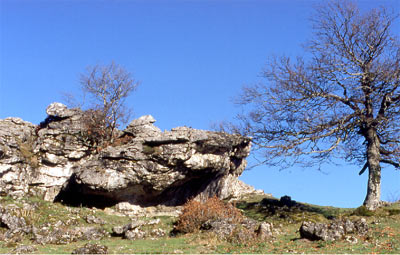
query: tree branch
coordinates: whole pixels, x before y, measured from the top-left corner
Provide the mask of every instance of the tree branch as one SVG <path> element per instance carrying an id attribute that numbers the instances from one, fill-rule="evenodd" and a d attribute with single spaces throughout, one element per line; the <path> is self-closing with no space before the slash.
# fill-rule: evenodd
<path id="1" fill-rule="evenodd" d="M 400 163 L 390 160 L 386 159 L 381 159 L 381 160 L 380 162 L 392 165 L 393 166 L 396 168 L 399 168 L 400 170 Z"/>
<path id="2" fill-rule="evenodd" d="M 359 175 L 361 175 L 365 172 L 368 167 L 368 162 L 366 162 L 361 170 L 360 169 Z"/>

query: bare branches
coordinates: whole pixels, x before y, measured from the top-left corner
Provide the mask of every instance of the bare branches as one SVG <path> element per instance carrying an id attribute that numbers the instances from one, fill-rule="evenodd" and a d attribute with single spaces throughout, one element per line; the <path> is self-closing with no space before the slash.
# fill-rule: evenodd
<path id="1" fill-rule="evenodd" d="M 400 168 L 400 163 L 398 162 L 396 162 L 392 160 L 382 159 L 381 162 L 384 163 L 389 164 L 395 167 L 396 168 Z"/>
<path id="2" fill-rule="evenodd" d="M 138 85 L 139 83 L 134 80 L 129 72 L 113 62 L 111 64 L 103 66 L 97 65 L 92 67 L 88 67 L 86 73 L 81 75 L 81 85 L 83 93 L 89 95 L 92 102 L 90 109 L 102 112 L 104 126 L 110 129 L 112 139 L 112 135 L 119 123 L 125 123 L 129 117 L 130 111 L 125 106 L 125 100 Z"/>
<path id="3" fill-rule="evenodd" d="M 237 117 L 240 124 L 231 129 L 252 137 L 255 147 L 265 151 L 266 163 L 287 162 L 291 159 L 292 163 L 320 162 L 338 156 L 358 163 L 363 162 L 362 172 L 368 169 L 366 147 L 366 135 L 372 133 L 380 139 L 370 139 L 381 143 L 377 146 L 385 152 L 381 156 L 385 163 L 399 156 L 400 124 L 397 120 L 400 116 L 400 51 L 398 38 L 392 34 L 390 29 L 395 17 L 382 8 L 361 14 L 356 5 L 347 1 L 332 1 L 318 9 L 313 21 L 314 36 L 308 43 L 306 48 L 312 57 L 299 57 L 295 59 L 287 57 L 271 58 L 262 73 L 266 82 L 244 88 L 238 104 L 244 106 L 245 112 Z"/>

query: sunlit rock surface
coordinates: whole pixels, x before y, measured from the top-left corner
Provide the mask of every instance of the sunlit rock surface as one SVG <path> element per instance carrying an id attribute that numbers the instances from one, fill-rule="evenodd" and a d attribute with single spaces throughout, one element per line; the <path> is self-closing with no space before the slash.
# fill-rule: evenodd
<path id="1" fill-rule="evenodd" d="M 133 120 L 124 131 L 118 131 L 119 136 L 113 144 L 95 148 L 87 140 L 85 126 L 83 122 L 84 112 L 79 109 L 69 109 L 61 103 L 53 103 L 47 109 L 48 118 L 37 126 L 17 118 L 0 119 L 0 193 L 20 197 L 26 194 L 40 195 L 47 200 L 57 200 L 72 204 L 104 207 L 122 202 L 127 202 L 133 205 L 147 206 L 158 205 L 180 205 L 190 198 L 194 198 L 202 200 L 215 195 L 221 199 L 238 197 L 256 191 L 252 188 L 237 179 L 246 167 L 246 158 L 250 151 L 250 139 L 242 136 L 194 129 L 186 127 L 180 127 L 163 132 L 154 125 L 155 119 L 149 115 Z"/>

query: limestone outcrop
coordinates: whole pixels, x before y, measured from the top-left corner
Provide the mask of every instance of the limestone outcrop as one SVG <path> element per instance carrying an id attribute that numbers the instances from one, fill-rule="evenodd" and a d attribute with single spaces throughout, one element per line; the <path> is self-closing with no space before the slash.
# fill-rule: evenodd
<path id="1" fill-rule="evenodd" d="M 214 195 L 224 199 L 254 192 L 254 189 L 238 180 L 246 165 L 246 158 L 250 151 L 250 139 L 242 136 L 194 129 L 186 127 L 180 127 L 163 132 L 154 125 L 155 119 L 149 115 L 133 120 L 124 131 L 118 131 L 118 137 L 110 144 L 98 146 L 92 142 L 84 120 L 86 112 L 79 109 L 70 109 L 59 103 L 53 103 L 47 109 L 48 118 L 37 126 L 17 118 L 8 118 L 0 121 L 0 194 L 20 197 L 26 194 L 42 195 L 46 200 L 57 200 L 69 203 L 103 207 L 121 202 L 144 206 L 162 205 L 179 205 L 191 198 L 205 199 Z"/>
<path id="2" fill-rule="evenodd" d="M 353 235 L 365 236 L 368 232 L 368 225 L 365 219 L 361 217 L 361 219 L 354 221 L 349 220 L 351 219 L 341 219 L 333 221 L 329 224 L 322 223 L 308 222 L 303 222 L 299 230 L 301 238 L 304 238 L 315 241 L 316 240 L 330 241 L 334 241 L 343 239 L 350 240 L 357 240 Z"/>

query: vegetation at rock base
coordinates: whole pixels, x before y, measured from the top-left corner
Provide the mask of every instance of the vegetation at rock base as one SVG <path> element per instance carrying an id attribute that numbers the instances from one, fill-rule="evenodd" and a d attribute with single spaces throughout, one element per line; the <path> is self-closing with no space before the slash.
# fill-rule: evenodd
<path id="1" fill-rule="evenodd" d="M 32 234 L 25 235 L 22 239 L 13 241 L 0 241 L 0 253 L 11 253 L 18 247 L 25 245 L 34 247 L 34 253 L 70 253 L 79 247 L 83 247 L 88 243 L 106 246 L 110 254 L 138 253 L 169 253 L 174 254 L 187 253 L 390 253 L 400 253 L 400 203 L 394 203 L 376 210 L 372 216 L 357 216 L 357 209 L 326 207 L 300 203 L 293 201 L 289 203 L 270 197 L 259 195 L 253 195 L 237 202 L 236 206 L 244 216 L 260 221 L 272 222 L 276 230 L 272 237 L 263 241 L 253 242 L 248 241 L 240 242 L 233 242 L 217 238 L 216 234 L 205 230 L 175 236 L 167 235 L 155 238 L 151 237 L 139 240 L 128 240 L 111 234 L 115 225 L 124 225 L 132 222 L 132 217 L 117 215 L 106 210 L 80 207 L 71 207 L 56 203 L 47 202 L 35 197 L 14 200 L 9 197 L 1 197 L 0 204 L 3 208 L 15 208 L 9 210 L 22 217 L 39 228 L 47 224 L 53 229 L 58 225 L 78 227 L 100 227 L 110 234 L 99 240 L 83 240 L 62 244 L 51 244 L 41 245 L 33 242 Z M 334 241 L 311 241 L 304 239 L 300 239 L 299 228 L 303 221 L 328 222 L 334 219 L 346 218 L 355 219 L 366 218 L 369 225 L 369 231 L 367 235 L 362 237 L 356 236 L 356 242 L 354 239 Z M 168 234 L 172 231 L 179 218 L 162 216 L 158 224 L 146 228 L 163 228 Z M 106 224 L 87 223 L 86 219 L 88 215 L 102 219 Z M 133 219 L 140 220 L 154 220 L 154 217 L 141 217 Z M 7 229 L 0 227 L 0 235 L 2 238 Z"/>

